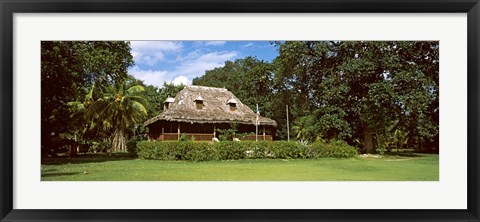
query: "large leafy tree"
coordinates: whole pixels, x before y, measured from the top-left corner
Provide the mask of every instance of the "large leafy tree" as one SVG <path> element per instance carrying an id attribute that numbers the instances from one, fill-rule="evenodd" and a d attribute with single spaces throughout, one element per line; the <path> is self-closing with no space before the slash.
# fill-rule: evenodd
<path id="1" fill-rule="evenodd" d="M 438 135 L 439 119 L 439 42 L 420 41 L 418 42 L 398 42 L 397 50 L 400 65 L 394 74 L 397 74 L 392 79 L 394 87 L 398 93 L 401 102 L 402 112 L 400 116 L 399 129 L 409 132 L 407 142 L 410 147 L 416 147 L 420 149 L 427 149 L 427 151 L 438 151 L 439 134 Z"/>
<path id="2" fill-rule="evenodd" d="M 396 129 L 408 132 L 409 144 L 420 148 L 427 145 L 438 138 L 438 42 L 368 42 L 360 41 L 352 42 L 331 41 L 327 42 L 290 42 L 276 43 L 280 54 L 275 61 L 277 70 L 275 79 L 280 87 L 277 91 L 286 93 L 280 94 L 287 97 L 293 109 L 293 118 L 297 125 L 293 129 L 302 129 L 302 135 L 311 135 L 309 139 L 313 140 L 319 137 L 327 139 L 335 138 L 343 139 L 362 146 L 366 152 L 374 152 L 378 137 L 389 138 Z M 316 127 L 302 127 L 306 121 L 311 122 Z"/>
<path id="3" fill-rule="evenodd" d="M 78 131 L 78 125 L 76 120 L 76 116 L 71 115 L 71 107 L 66 104 L 72 101 L 81 101 L 95 82 L 98 85 L 105 85 L 112 84 L 119 79 L 125 79 L 127 75 L 127 68 L 133 64 L 133 58 L 130 53 L 130 43 L 121 41 L 102 41 L 98 42 L 84 41 L 43 41 L 41 44 L 41 117 L 42 153 L 59 146 L 58 142 L 62 134 Z"/>
<path id="4" fill-rule="evenodd" d="M 438 56 L 439 42 L 417 41 L 382 41 L 288 41 L 286 42 L 274 42 L 279 52 L 278 57 L 271 63 L 259 61 L 251 57 L 226 62 L 224 67 L 214 69 L 206 72 L 204 76 L 194 79 L 193 84 L 228 88 L 253 109 L 257 103 L 263 106 L 267 116 L 276 120 L 279 126 L 277 138 L 286 140 L 286 114 L 285 105 L 289 105 L 289 116 L 293 137 L 299 139 L 313 141 L 320 139 L 325 140 L 345 140 L 351 144 L 362 148 L 366 152 L 375 152 L 375 147 L 386 144 L 398 144 L 395 132 L 406 132 L 404 141 L 410 147 L 421 149 L 428 147 L 438 148 L 438 107 L 439 101 Z"/>
<path id="5" fill-rule="evenodd" d="M 313 141 L 320 138 L 327 139 L 344 139 L 351 135 L 351 131 L 349 125 L 344 118 L 346 114 L 345 107 L 338 103 L 340 99 L 346 96 L 348 92 L 348 86 L 340 77 L 340 73 L 335 69 L 338 65 L 338 56 L 331 50 L 335 45 L 331 42 L 308 42 L 297 41 L 293 42 L 276 42 L 277 47 L 280 55 L 273 62 L 276 68 L 274 81 L 275 85 L 277 104 L 288 104 L 290 107 L 290 119 L 294 126 L 292 127 L 294 134 L 303 139 Z M 283 124 L 285 118 L 286 112 L 282 106 L 275 109 L 281 112 L 276 116 L 279 126 Z M 296 129 L 302 129 L 300 132 Z"/>

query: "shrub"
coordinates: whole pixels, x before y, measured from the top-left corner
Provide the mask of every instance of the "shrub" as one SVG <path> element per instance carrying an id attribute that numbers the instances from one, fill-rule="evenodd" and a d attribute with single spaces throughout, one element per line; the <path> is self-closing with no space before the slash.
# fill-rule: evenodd
<path id="1" fill-rule="evenodd" d="M 188 146 L 185 150 L 186 150 L 184 157 L 185 160 L 187 160 L 196 162 L 201 161 L 205 161 L 218 160 L 218 155 L 217 150 L 212 147 L 210 143 L 206 142 L 190 142 L 184 144 Z"/>
<path id="2" fill-rule="evenodd" d="M 188 141 L 189 140 L 187 135 L 183 133 L 183 135 L 182 133 L 179 139 L 179 141 Z"/>
<path id="3" fill-rule="evenodd" d="M 213 145 L 214 149 L 217 150 L 219 158 L 224 160 L 228 160 L 245 159 L 247 156 L 248 144 L 251 144 L 247 142 L 247 143 L 232 141 L 222 141 L 224 142 L 216 143 Z"/>
<path id="4" fill-rule="evenodd" d="M 92 142 L 89 148 L 89 152 L 97 153 L 98 152 L 107 152 L 110 147 L 110 146 L 109 142 L 105 141 L 100 141 L 102 142 L 93 141 L 95 142 Z"/>
<path id="5" fill-rule="evenodd" d="M 185 141 L 186 142 L 172 141 L 142 141 L 137 143 L 137 153 L 139 158 L 144 159 L 169 160 L 204 161 L 250 159 L 264 159 L 268 158 L 277 159 L 306 159 L 327 157 L 338 158 L 347 158 L 357 156 L 357 149 L 343 142 L 336 142 L 328 144 L 320 142 L 309 144 L 305 144 L 297 142 L 277 141 L 273 142 L 262 141 L 258 142 L 252 141 L 244 141 L 240 142 L 232 141 L 223 141 L 218 143 Z"/>
<path id="6" fill-rule="evenodd" d="M 387 148 L 385 146 L 381 145 L 375 150 L 379 155 L 383 155 L 387 152 Z"/>
<path id="7" fill-rule="evenodd" d="M 322 157 L 341 158 L 348 158 L 353 157 L 358 154 L 358 152 L 356 148 L 349 145 L 346 142 L 342 141 L 334 141 L 334 142 L 327 144 L 328 143 L 318 142 L 313 143 L 309 146 L 311 146 L 313 154 L 316 158 Z"/>
<path id="8" fill-rule="evenodd" d="M 129 140 L 128 139 L 126 146 L 127 146 L 127 150 L 130 155 L 135 156 L 137 155 L 136 147 L 138 142 L 139 142 L 139 140 L 134 138 L 133 138 Z"/>
<path id="9" fill-rule="evenodd" d="M 274 158 L 274 155 L 272 150 L 273 144 L 272 142 L 262 141 L 257 142 L 253 141 L 247 141 L 243 142 L 240 142 L 247 146 L 247 150 L 245 151 L 246 155 L 246 158 L 253 159 L 255 159 Z"/>

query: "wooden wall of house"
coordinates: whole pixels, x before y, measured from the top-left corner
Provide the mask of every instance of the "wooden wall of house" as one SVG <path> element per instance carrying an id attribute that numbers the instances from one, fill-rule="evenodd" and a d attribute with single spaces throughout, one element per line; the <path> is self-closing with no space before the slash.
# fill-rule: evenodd
<path id="1" fill-rule="evenodd" d="M 180 134 L 184 133 L 205 134 L 213 134 L 214 129 L 230 129 L 232 125 L 225 123 L 218 124 L 206 123 L 201 124 L 197 123 L 193 123 L 162 121 L 158 121 L 148 126 L 149 131 L 148 132 L 149 138 L 155 140 L 159 139 L 159 138 L 162 133 L 162 126 L 164 133 L 178 133 L 178 124 L 180 124 Z M 255 125 L 241 124 L 237 126 L 238 133 L 255 133 Z M 271 126 L 259 126 L 258 130 L 259 135 L 263 135 L 264 129 L 266 135 L 275 135 L 275 128 Z M 217 133 L 216 133 L 218 138 L 218 131 Z"/>
<path id="2" fill-rule="evenodd" d="M 154 139 L 158 138 L 159 134 L 160 136 L 161 130 L 159 132 L 158 127 L 159 123 L 157 122 L 155 122 L 147 126 L 148 130 L 148 138 L 150 139 Z"/>
<path id="3" fill-rule="evenodd" d="M 158 121 L 149 125 L 148 128 L 149 129 L 148 134 L 150 139 L 158 139 L 162 133 L 162 127 L 163 129 L 163 133 L 178 133 L 178 126 L 180 123 L 180 134 L 185 133 L 208 134 L 213 134 L 214 130 L 214 124 L 206 123 L 203 124 L 195 123 L 175 122 L 165 121 Z"/>
<path id="4" fill-rule="evenodd" d="M 213 134 L 214 130 L 214 124 L 208 123 L 180 123 L 180 129 L 181 133 L 190 133 L 209 134 Z"/>

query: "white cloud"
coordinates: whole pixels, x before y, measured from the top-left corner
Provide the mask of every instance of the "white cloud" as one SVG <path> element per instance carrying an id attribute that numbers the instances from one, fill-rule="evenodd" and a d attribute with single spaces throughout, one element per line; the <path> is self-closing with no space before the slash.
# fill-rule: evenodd
<path id="1" fill-rule="evenodd" d="M 178 55 L 176 59 L 176 62 L 181 62 L 191 60 L 193 60 L 203 55 L 204 53 L 203 54 L 200 50 L 197 50 L 189 52 L 186 56 Z"/>
<path id="2" fill-rule="evenodd" d="M 208 46 L 216 46 L 223 45 L 227 42 L 225 41 L 209 41 L 205 42 L 205 45 Z"/>
<path id="3" fill-rule="evenodd" d="M 171 72 L 172 75 L 177 77 L 180 76 L 187 77 L 189 85 L 193 79 L 193 78 L 204 75 L 206 70 L 210 70 L 218 67 L 222 67 L 227 60 L 231 60 L 237 57 L 237 52 L 232 51 L 230 52 L 215 52 L 204 54 L 198 54 L 198 53 L 193 56 L 191 54 L 187 55 L 188 59 L 182 61 L 180 65 L 176 67 L 174 71 Z"/>
<path id="4" fill-rule="evenodd" d="M 136 78 L 142 80 L 145 84 L 150 85 L 158 86 L 159 87 L 163 86 L 164 82 L 171 82 L 171 78 L 167 71 L 155 70 L 141 70 L 138 66 L 134 66 L 128 70 L 129 74 L 130 74 Z"/>
<path id="5" fill-rule="evenodd" d="M 190 83 L 189 79 L 187 77 L 183 76 L 179 76 L 175 78 L 172 82 L 173 84 L 178 85 L 182 84 L 185 85 L 189 85 Z"/>
<path id="6" fill-rule="evenodd" d="M 161 61 L 165 60 L 165 54 L 170 53 L 174 53 L 178 52 L 183 49 L 183 45 L 179 42 L 171 41 L 131 41 L 131 48 L 132 48 L 131 52 L 135 62 L 138 64 L 146 64 L 152 66 Z"/>
<path id="7" fill-rule="evenodd" d="M 253 46 L 253 43 L 248 43 L 246 44 L 241 46 L 241 48 L 245 48 Z"/>

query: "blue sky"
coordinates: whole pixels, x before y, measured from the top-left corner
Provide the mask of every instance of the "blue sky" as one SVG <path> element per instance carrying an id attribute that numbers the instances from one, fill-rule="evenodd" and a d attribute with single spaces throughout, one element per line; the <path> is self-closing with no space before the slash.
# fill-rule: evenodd
<path id="1" fill-rule="evenodd" d="M 218 67 L 222 67 L 226 61 L 231 61 L 248 56 L 254 56 L 261 60 L 268 61 L 272 61 L 278 54 L 275 47 L 268 41 L 131 41 L 132 54 L 134 58 L 135 65 L 129 68 L 129 73 L 138 79 L 143 80 L 145 84 L 154 85 L 159 87 L 163 86 L 163 82 L 178 84 L 191 84 L 193 78 L 204 75 L 205 71 Z"/>

